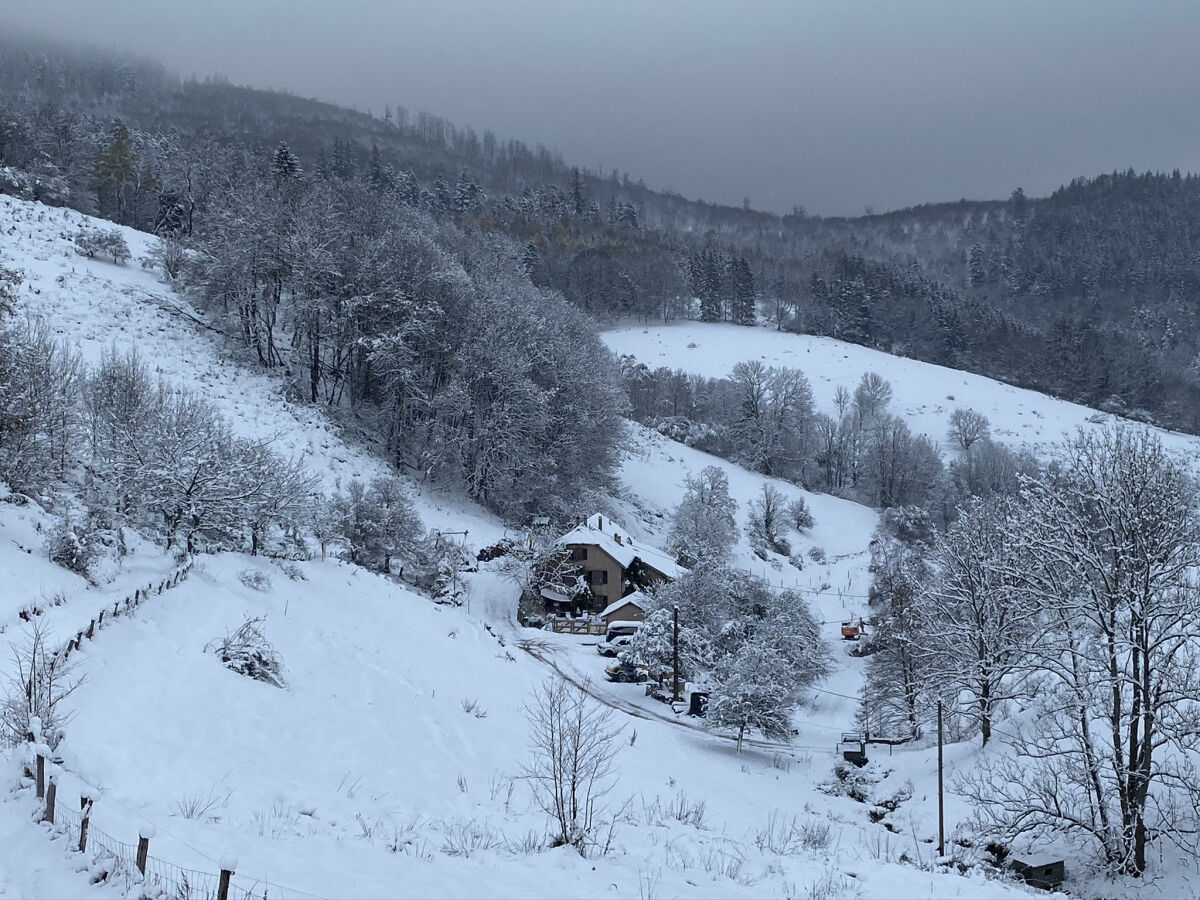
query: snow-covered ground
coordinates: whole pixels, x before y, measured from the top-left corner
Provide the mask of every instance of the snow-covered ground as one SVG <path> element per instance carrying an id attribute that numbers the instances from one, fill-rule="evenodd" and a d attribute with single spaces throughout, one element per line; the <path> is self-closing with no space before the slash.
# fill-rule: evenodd
<path id="1" fill-rule="evenodd" d="M 287 570 L 265 560 L 235 555 L 201 557 L 186 581 L 105 628 L 75 656 L 87 680 L 74 697 L 59 790 L 64 803 L 98 788 L 93 827 L 131 843 L 146 823 L 157 825 L 151 855 L 206 872 L 231 853 L 239 858 L 239 879 L 276 882 L 272 894 L 331 896 L 896 897 L 1003 896 L 1018 887 L 928 868 L 935 831 L 934 759 L 924 750 L 875 759 L 867 771 L 890 797 L 898 779 L 912 779 L 915 795 L 894 814 L 896 834 L 867 819 L 868 807 L 833 789 L 834 744 L 853 718 L 860 662 L 845 654 L 837 624 L 865 609 L 867 546 L 877 516 L 862 506 L 777 483 L 787 496 L 804 495 L 817 522 L 811 531 L 790 535 L 797 562 L 758 560 L 742 539 L 735 562 L 809 597 L 835 651 L 837 668 L 796 713 L 797 737 L 787 748 L 751 744 L 743 751 L 683 720 L 635 686 L 607 684 L 592 639 L 521 632 L 513 621 L 516 588 L 489 565 L 471 578 L 468 607 L 444 608 L 379 576 L 336 561 L 299 563 Z M 147 271 L 75 256 L 69 238 L 87 217 L 0 197 L 0 263 L 22 272 L 21 304 L 94 362 L 107 346 L 137 347 L 162 377 L 215 403 L 243 435 L 273 435 L 280 450 L 301 457 L 327 490 L 386 470 L 312 408 L 288 401 L 278 380 L 243 365 L 203 317 Z M 616 708 L 624 733 L 613 800 L 628 803 L 608 856 L 584 859 L 568 848 L 527 853 L 525 835 L 543 836 L 548 827 L 519 774 L 531 755 L 524 709 L 534 687 L 558 670 Z M 7 638 L 20 634 L 19 611 L 34 603 L 62 640 L 85 626 L 98 609 L 173 571 L 174 561 L 146 544 L 91 585 L 47 562 L 41 543 L 50 520 L 39 508 L 0 503 L 0 624 Z M 687 473 L 714 464 L 726 469 L 741 518 L 763 478 L 632 425 L 613 504 L 630 534 L 660 544 Z M 33 822 L 34 802 L 14 756 L 0 775 L 9 791 L 0 805 L 0 894 L 47 896 L 120 893 L 114 885 L 89 888 L 78 857 Z M 285 663 L 286 691 L 233 675 L 203 648 L 250 617 L 259 615 Z M 418 487 L 418 506 L 427 526 L 468 531 L 476 548 L 503 535 L 505 526 L 477 506 Z M 154 239 L 124 230 L 136 261 Z M 779 833 L 793 818 L 809 837 L 805 847 Z M 976 750 L 961 746 L 950 751 L 952 765 L 968 765 Z M 745 342 L 740 331 L 725 352 L 732 366 Z M 900 375 L 883 371 L 905 403 Z M 713 330 L 710 363 L 724 344 Z M 814 367 L 803 366 L 816 386 L 824 382 Z M 183 812 L 213 802 L 198 818 Z M 256 590 L 246 572 L 264 575 Z M 952 806 L 951 825 L 967 813 Z"/>
<path id="2" fill-rule="evenodd" d="M 710 377 L 727 377 L 738 362 L 752 360 L 801 370 L 810 381 L 818 411 L 834 415 L 833 393 L 841 385 L 852 391 L 864 373 L 875 372 L 889 381 L 894 392 L 890 410 L 905 419 L 914 432 L 925 434 L 948 450 L 947 429 L 949 415 L 959 406 L 973 409 L 989 418 L 993 438 L 1015 448 L 1025 447 L 1041 455 L 1079 429 L 1101 427 L 1113 417 L 1083 406 L 972 374 L 890 354 L 825 337 L 787 333 L 763 327 L 750 329 L 732 325 L 686 322 L 657 326 L 633 326 L 605 332 L 602 337 L 616 355 L 631 355 L 651 368 L 665 367 Z M 1200 438 L 1159 429 L 1166 448 L 1194 457 L 1200 448 Z"/>

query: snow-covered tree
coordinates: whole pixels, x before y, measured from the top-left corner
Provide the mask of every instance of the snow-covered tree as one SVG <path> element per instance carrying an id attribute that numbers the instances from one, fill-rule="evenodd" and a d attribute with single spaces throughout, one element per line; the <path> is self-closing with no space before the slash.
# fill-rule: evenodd
<path id="1" fill-rule="evenodd" d="M 648 613 L 635 635 L 631 637 L 629 646 L 619 655 L 623 661 L 646 666 L 652 673 L 673 670 L 675 657 L 674 610 L 661 606 Z M 713 651 L 704 627 L 680 621 L 678 642 L 679 676 L 683 681 L 701 682 L 712 668 Z"/>
<path id="2" fill-rule="evenodd" d="M 815 521 L 807 504 L 803 497 L 797 497 L 787 504 L 786 511 L 788 523 L 799 531 L 804 531 L 814 527 Z"/>
<path id="3" fill-rule="evenodd" d="M 786 721 L 802 690 L 829 673 L 829 655 L 816 621 L 803 598 L 794 592 L 773 590 L 765 581 L 745 572 L 719 566 L 699 566 L 673 583 L 660 585 L 650 594 L 648 619 L 654 619 L 642 649 L 646 659 L 660 659 L 668 650 L 672 610 L 679 608 L 682 658 L 686 631 L 686 659 L 680 658 L 688 677 L 711 686 L 715 696 L 724 690 L 730 715 L 707 719 L 713 729 L 736 728 L 742 736 L 747 729 L 775 729 L 777 722 Z M 764 703 L 748 704 L 747 694 L 769 673 L 776 686 L 763 686 Z"/>
<path id="4" fill-rule="evenodd" d="M 928 678 L 978 724 L 983 745 L 989 742 L 996 712 L 1020 691 L 1027 673 L 1029 649 L 1036 633 L 1036 608 L 1012 576 L 1020 553 L 1014 538 L 1016 512 L 1010 500 L 972 500 L 950 530 L 936 539 L 929 559 L 931 576 L 921 589 L 925 620 L 925 647 Z"/>
<path id="5" fill-rule="evenodd" d="M 272 158 L 272 172 L 277 179 L 298 179 L 302 173 L 300 160 L 285 141 L 281 141 L 274 151 Z"/>
<path id="6" fill-rule="evenodd" d="M 765 550 L 786 553 L 787 549 L 783 534 L 788 525 L 788 512 L 786 508 L 786 499 L 782 493 L 771 484 L 764 482 L 759 493 L 749 504 L 746 527 L 751 540 L 754 545 Z"/>
<path id="7" fill-rule="evenodd" d="M 723 660 L 717 670 L 715 687 L 711 690 L 706 711 L 706 725 L 713 730 L 733 729 L 737 736 L 737 748 L 740 753 L 747 730 L 755 730 L 768 739 L 785 740 L 791 735 L 790 713 L 796 699 L 796 685 L 789 680 L 787 662 L 772 648 L 757 641 L 751 641 L 740 647 L 737 652 Z"/>
<path id="8" fill-rule="evenodd" d="M 729 493 L 728 479 L 723 469 L 716 466 L 709 466 L 685 478 L 685 493 L 675 511 L 667 547 L 685 565 L 690 566 L 702 560 L 717 564 L 727 561 L 739 534 L 735 517 L 737 505 Z"/>
<path id="9" fill-rule="evenodd" d="M 367 486 L 356 479 L 348 483 L 345 494 L 335 496 L 334 504 L 340 523 L 341 536 L 348 550 L 351 561 L 382 572 L 390 572 L 394 560 L 411 561 L 417 556 L 422 538 L 422 526 L 407 491 L 398 479 L 386 476 L 373 479 Z"/>
<path id="10" fill-rule="evenodd" d="M 1196 856 L 1200 774 L 1194 761 L 1200 730 L 1194 702 L 1200 691 L 1200 524 L 1195 483 L 1182 462 L 1169 456 L 1157 437 L 1142 429 L 1118 427 L 1080 433 L 1066 444 L 1061 464 L 1031 482 L 1022 497 L 1027 512 L 1012 535 L 1020 551 L 1008 574 L 1040 610 L 1039 639 L 1031 646 L 1032 664 L 1039 674 L 1036 713 L 1014 739 L 1015 760 L 992 760 L 963 786 L 976 804 L 983 828 L 1000 835 L 1051 834 L 1089 842 L 1111 869 L 1138 876 L 1147 869 L 1151 843 L 1163 839 Z"/>

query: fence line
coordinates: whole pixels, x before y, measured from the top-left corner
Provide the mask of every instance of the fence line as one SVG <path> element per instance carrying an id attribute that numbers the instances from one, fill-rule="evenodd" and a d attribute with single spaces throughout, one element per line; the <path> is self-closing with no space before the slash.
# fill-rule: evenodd
<path id="1" fill-rule="evenodd" d="M 260 879 L 239 878 L 222 864 L 219 874 L 183 867 L 148 854 L 149 837 L 139 837 L 139 845 L 127 843 L 94 826 L 91 821 L 92 804 L 81 799 L 79 811 L 59 798 L 53 784 L 47 794 L 42 778 L 46 759 L 35 749 L 38 776 L 37 797 L 46 797 L 42 821 L 49 822 L 54 832 L 65 835 L 74 853 L 83 852 L 91 862 L 91 877 L 113 883 L 122 883 L 127 894 L 136 886 L 140 897 L 167 897 L 177 900 L 311 900 L 317 896 Z M 194 559 L 189 560 L 157 584 L 152 582 L 104 608 L 71 638 L 51 653 L 51 664 L 64 661 L 87 640 L 118 618 L 134 611 L 152 596 L 158 596 L 182 583 L 193 567 Z M 174 839 L 208 860 L 207 854 L 179 839 Z M 70 774 L 87 784 L 76 772 Z M 29 621 L 23 609 L 20 617 Z M 86 845 L 83 836 L 86 823 Z"/>
<path id="2" fill-rule="evenodd" d="M 138 588 L 130 595 L 113 603 L 110 612 L 107 602 L 97 615 L 91 619 L 86 629 L 81 628 L 74 637 L 69 639 L 52 654 L 51 662 L 64 661 L 69 658 L 71 653 L 80 649 L 83 641 L 94 639 L 95 633 L 120 616 L 132 612 L 151 596 L 157 596 L 177 586 L 187 577 L 194 565 L 194 559 L 189 558 L 187 562 L 176 570 L 169 576 L 159 581 L 156 586 L 153 582 L 147 583 L 146 588 Z"/>
<path id="3" fill-rule="evenodd" d="M 168 897 L 174 900 L 315 900 L 316 895 L 265 880 L 239 876 L 223 862 L 217 864 L 222 870 L 217 874 L 181 866 L 148 854 L 148 845 L 156 829 L 141 829 L 138 846 L 118 839 L 91 824 L 93 804 L 81 798 L 78 811 L 55 791 L 47 791 L 42 820 L 52 822 L 51 830 L 66 837 L 72 852 L 83 852 L 90 861 L 90 877 L 105 882 L 122 885 L 127 894 L 137 887 L 140 897 Z M 207 859 L 208 855 L 172 835 L 176 841 Z M 86 822 L 86 846 L 80 850 Z M 138 863 L 144 851 L 144 867 Z"/>

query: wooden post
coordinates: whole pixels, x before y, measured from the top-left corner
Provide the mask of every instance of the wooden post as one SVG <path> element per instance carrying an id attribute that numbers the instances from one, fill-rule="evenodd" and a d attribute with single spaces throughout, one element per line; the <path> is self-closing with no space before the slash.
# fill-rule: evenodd
<path id="1" fill-rule="evenodd" d="M 938 706 L 938 717 L 937 721 L 938 729 L 938 850 L 939 856 L 945 856 L 944 839 L 944 805 L 943 782 L 943 704 L 939 699 Z"/>
<path id="2" fill-rule="evenodd" d="M 45 810 L 43 816 L 43 820 L 53 825 L 55 816 L 56 783 L 55 779 L 51 776 L 46 794 L 46 801 Z"/>
<path id="3" fill-rule="evenodd" d="M 219 876 L 219 880 L 217 894 L 217 900 L 228 900 L 230 881 L 232 873 L 229 869 L 221 868 Z"/>
<path id="4" fill-rule="evenodd" d="M 144 876 L 146 871 L 149 839 L 156 833 L 152 827 L 144 826 L 139 832 L 139 840 L 136 853 L 136 858 L 135 863 L 140 873 Z"/>
<path id="5" fill-rule="evenodd" d="M 39 752 L 36 759 L 36 797 L 41 800 L 45 795 L 45 757 Z"/>
<path id="6" fill-rule="evenodd" d="M 90 817 L 92 809 L 92 799 L 86 795 L 81 795 L 80 802 L 81 816 L 80 835 L 78 847 L 79 852 L 85 852 L 87 847 L 87 839 L 90 822 Z"/>
<path id="7" fill-rule="evenodd" d="M 681 698 L 680 696 L 679 659 L 679 614 L 678 607 L 676 605 L 673 611 L 673 702 L 679 702 Z"/>

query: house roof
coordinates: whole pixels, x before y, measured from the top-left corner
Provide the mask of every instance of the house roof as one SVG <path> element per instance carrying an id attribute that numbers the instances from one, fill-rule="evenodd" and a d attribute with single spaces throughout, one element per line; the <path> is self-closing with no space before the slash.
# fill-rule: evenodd
<path id="1" fill-rule="evenodd" d="M 598 615 L 605 617 L 627 605 L 633 604 L 644 611 L 646 611 L 645 596 L 642 592 L 636 591 L 611 603 Z"/>
<path id="2" fill-rule="evenodd" d="M 623 567 L 628 567 L 636 557 L 648 566 L 673 579 L 685 574 L 686 570 L 677 565 L 673 557 L 661 550 L 636 542 L 623 531 L 623 527 L 601 514 L 593 514 L 584 522 L 562 536 L 557 543 L 561 545 L 576 544 L 580 545 L 597 546 L 618 562 Z"/>

